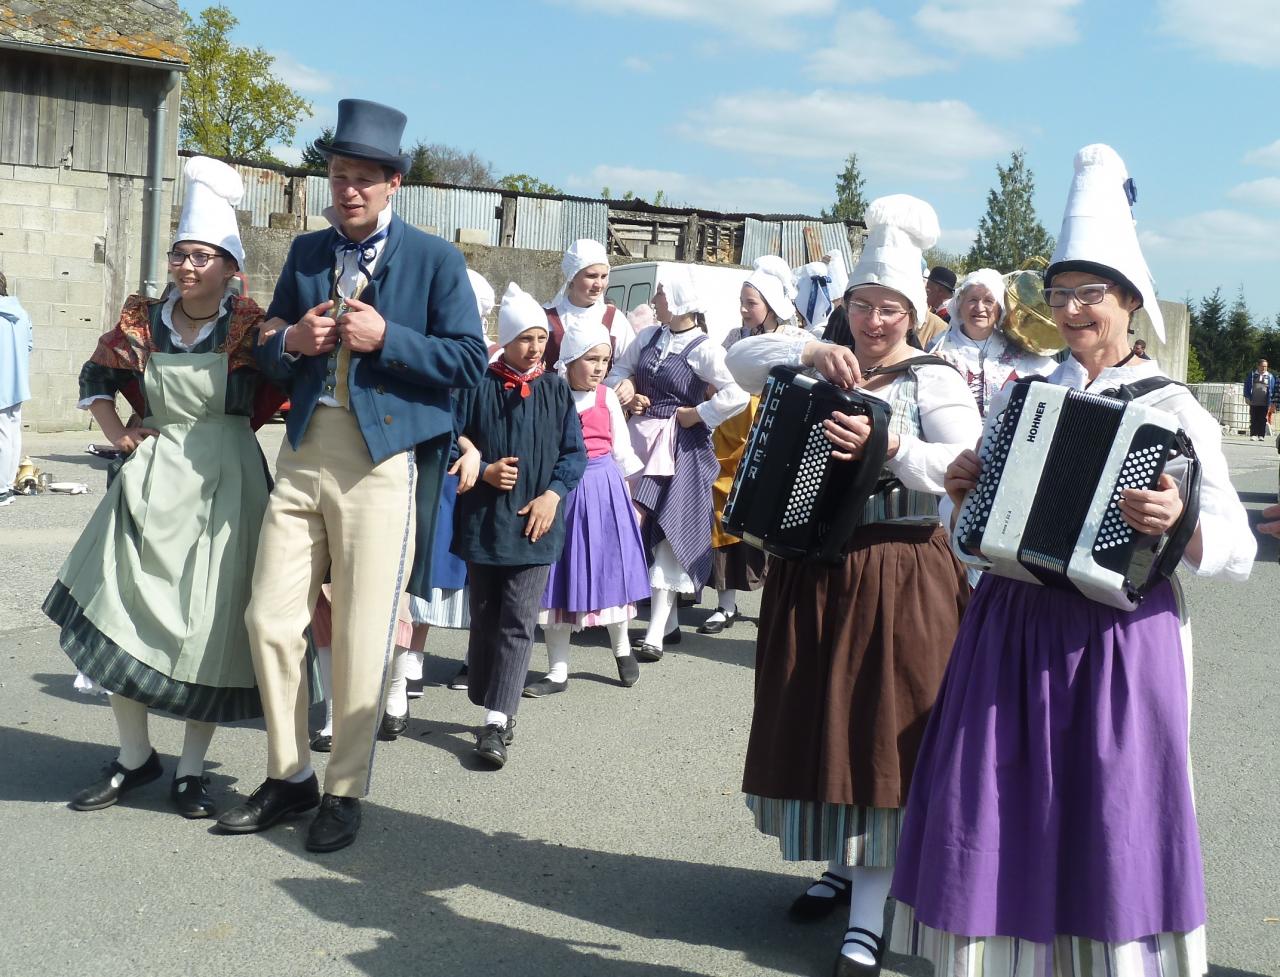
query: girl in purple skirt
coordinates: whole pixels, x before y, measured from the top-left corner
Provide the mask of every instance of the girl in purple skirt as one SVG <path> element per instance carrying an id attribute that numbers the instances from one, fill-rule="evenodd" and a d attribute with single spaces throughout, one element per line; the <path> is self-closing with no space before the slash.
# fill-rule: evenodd
<path id="1" fill-rule="evenodd" d="M 890 948 L 933 960 L 938 977 L 1199 977 L 1207 971 L 1204 881 L 1189 767 L 1190 635 L 1176 580 L 1157 586 L 1136 610 L 1120 611 L 1069 591 L 1038 586 L 986 573 L 967 609 L 918 756 L 902 832 L 892 892 L 898 900 Z M 1128 343 L 1131 320 L 1141 307 L 1163 343 L 1163 328 L 1153 283 L 1140 251 L 1130 209 L 1133 183 L 1111 147 L 1095 144 L 1080 151 L 1057 250 L 1045 276 L 1046 296 L 1070 355 L 1049 378 L 1050 382 L 1099 393 L 1162 374 L 1154 360 L 1135 358 Z M 1245 512 L 1231 484 L 1217 423 L 1184 387 L 1168 384 L 1137 398 L 1175 414 L 1202 462 L 1199 523 L 1181 562 L 1196 576 L 1247 579 L 1256 550 Z M 1125 490 L 1120 506 L 1126 522 L 1139 533 L 1164 535 L 1182 513 L 1182 459 L 1175 459 L 1152 491 Z M 947 468 L 946 489 L 955 506 L 974 485 L 982 465 L 974 451 L 965 451 Z"/>
<path id="2" fill-rule="evenodd" d="M 602 383 L 611 358 L 610 334 L 601 324 L 593 324 L 565 334 L 556 368 L 568 380 L 581 424 L 589 461 L 581 481 L 565 500 L 565 542 L 561 558 L 551 566 L 539 621 L 544 630 L 549 660 L 549 673 L 523 690 L 524 697 L 537 698 L 566 690 L 571 632 L 600 624 L 607 629 L 621 685 L 632 687 L 639 677 L 639 667 L 629 645 L 627 627 L 635 612 L 635 602 L 651 595 L 645 555 L 636 516 L 623 478 L 643 468 L 633 449 L 617 394 Z"/>

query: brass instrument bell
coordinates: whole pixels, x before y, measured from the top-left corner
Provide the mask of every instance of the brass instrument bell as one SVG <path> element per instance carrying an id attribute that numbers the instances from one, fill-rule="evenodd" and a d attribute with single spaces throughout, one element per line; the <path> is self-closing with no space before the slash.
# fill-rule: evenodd
<path id="1" fill-rule="evenodd" d="M 1020 269 L 1004 275 L 1005 291 L 1005 310 L 1002 329 L 1010 339 L 1030 352 L 1045 356 L 1054 356 L 1066 347 L 1045 298 L 1043 270 L 1048 264 L 1041 258 L 1032 258 Z"/>

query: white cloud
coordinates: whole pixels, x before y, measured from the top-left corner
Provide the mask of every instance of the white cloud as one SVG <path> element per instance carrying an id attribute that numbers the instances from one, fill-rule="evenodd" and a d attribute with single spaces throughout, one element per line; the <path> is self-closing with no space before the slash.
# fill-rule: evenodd
<path id="1" fill-rule="evenodd" d="M 608 4 L 595 0 L 560 0 L 594 15 L 629 16 L 642 16 L 711 26 L 760 47 L 777 48 L 795 48 L 801 43 L 805 35 L 794 23 L 797 19 L 828 16 L 837 10 L 837 0 L 609 0 Z"/>
<path id="2" fill-rule="evenodd" d="M 840 15 L 830 36 L 832 44 L 813 53 L 808 60 L 806 72 L 821 83 L 838 84 L 854 84 L 892 78 L 927 74 L 945 66 L 944 62 L 926 55 L 901 36 L 896 24 L 872 8 L 861 8 Z"/>
<path id="3" fill-rule="evenodd" d="M 1249 151 L 1243 158 L 1243 163 L 1255 165 L 1274 167 L 1280 166 L 1280 139 L 1265 146 Z"/>
<path id="4" fill-rule="evenodd" d="M 920 8 L 913 18 L 916 24 L 939 42 L 947 44 L 967 56 L 980 55 L 1006 59 L 1020 58 L 1035 47 L 1070 45 L 1080 38 L 1071 12 L 1082 0 L 941 0 L 933 0 Z"/>
<path id="5" fill-rule="evenodd" d="M 272 73 L 291 88 L 304 96 L 329 92 L 333 87 L 331 72 L 311 67 L 300 62 L 287 52 L 275 51 L 269 53 L 274 59 L 271 69 Z"/>
<path id="6" fill-rule="evenodd" d="M 728 212 L 767 213 L 816 213 L 827 202 L 824 197 L 785 178 L 771 177 L 704 177 L 672 171 L 621 166 L 598 165 L 587 176 L 571 175 L 566 182 L 569 188 L 585 195 L 595 195 L 606 185 L 616 198 L 629 190 L 651 202 L 658 190 L 663 190 L 666 205 L 696 207 Z"/>
<path id="7" fill-rule="evenodd" d="M 971 160 L 990 160 L 1007 152 L 1013 144 L 1006 135 L 982 119 L 968 104 L 959 101 L 915 102 L 856 92 L 819 90 L 806 94 L 758 92 L 724 96 L 690 111 L 677 129 L 684 137 L 738 153 L 806 159 L 838 165 L 849 152 L 857 153 L 861 172 L 900 181 L 908 179 L 951 180 L 963 177 Z"/>
<path id="8" fill-rule="evenodd" d="M 1268 206 L 1280 206 L 1280 177 L 1268 177 L 1239 184 L 1228 190 L 1227 195 L 1230 199 L 1249 204 Z"/>
<path id="9" fill-rule="evenodd" d="M 1231 209 L 1213 209 L 1177 218 L 1142 231 L 1139 235 L 1142 246 L 1156 254 L 1164 253 L 1182 259 L 1203 259 L 1219 266 L 1223 260 L 1252 263 L 1275 260 L 1280 254 L 1280 218 L 1269 218 Z"/>
<path id="10" fill-rule="evenodd" d="M 652 71 L 653 67 L 651 62 L 643 58 L 635 56 L 629 56 L 624 58 L 622 63 L 624 67 L 634 72 L 641 73 L 646 73 Z"/>
<path id="11" fill-rule="evenodd" d="M 943 228 L 936 244 L 937 248 L 951 253 L 963 255 L 969 251 L 977 235 L 977 228 Z"/>
<path id="12" fill-rule="evenodd" d="M 1188 46 L 1216 60 L 1268 68 L 1276 67 L 1276 52 L 1280 45 L 1280 18 L 1276 18 L 1275 0 L 1215 0 L 1211 4 L 1200 0 L 1162 0 L 1160 7 L 1162 31 L 1180 39 Z"/>

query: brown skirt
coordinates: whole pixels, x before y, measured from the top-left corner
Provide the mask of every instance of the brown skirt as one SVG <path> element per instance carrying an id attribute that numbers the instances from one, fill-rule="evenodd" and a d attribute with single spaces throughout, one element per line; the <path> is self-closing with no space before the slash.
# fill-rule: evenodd
<path id="1" fill-rule="evenodd" d="M 766 574 L 766 554 L 752 545 L 741 541 L 726 546 L 722 546 L 713 550 L 712 586 L 717 590 L 755 591 L 762 588 Z"/>
<path id="2" fill-rule="evenodd" d="M 964 573 L 949 549 L 947 535 L 941 528 L 879 524 L 858 530 L 845 563 L 835 566 L 813 562 L 772 561 L 762 598 L 756 658 L 755 702 L 743 784 L 744 792 L 766 797 L 894 809 L 904 804 L 924 728 L 933 705 L 969 593 Z"/>

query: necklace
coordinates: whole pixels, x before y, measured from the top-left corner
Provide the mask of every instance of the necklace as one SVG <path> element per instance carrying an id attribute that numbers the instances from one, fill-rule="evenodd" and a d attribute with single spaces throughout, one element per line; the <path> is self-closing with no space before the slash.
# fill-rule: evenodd
<path id="1" fill-rule="evenodd" d="M 200 323 L 208 321 L 216 317 L 221 310 L 221 306 L 215 308 L 214 312 L 206 316 L 194 316 L 187 312 L 182 299 L 179 299 L 178 306 L 184 317 L 193 323 Z"/>

